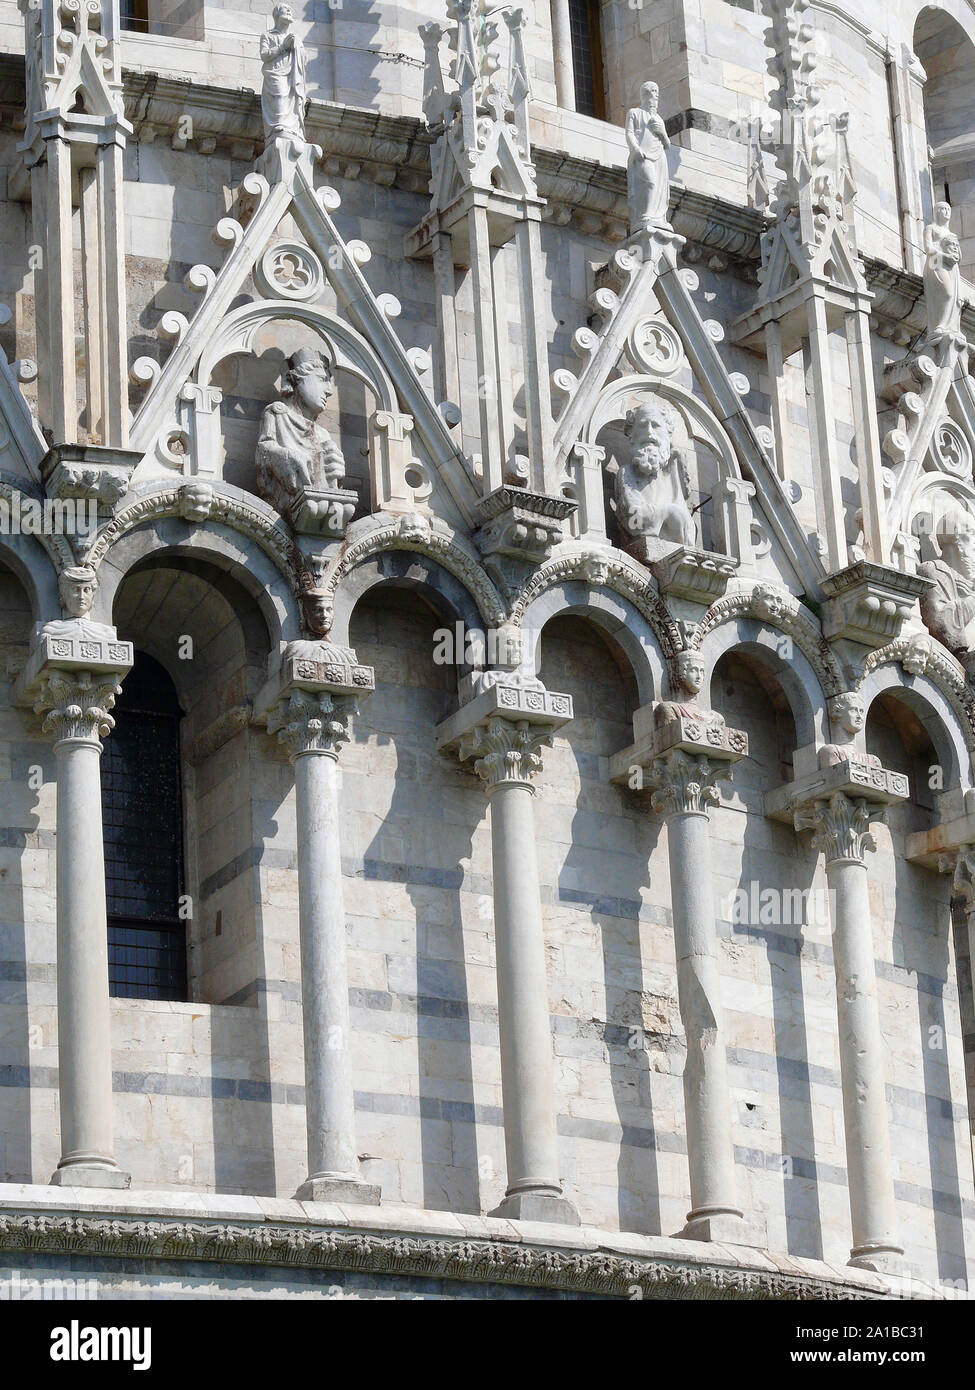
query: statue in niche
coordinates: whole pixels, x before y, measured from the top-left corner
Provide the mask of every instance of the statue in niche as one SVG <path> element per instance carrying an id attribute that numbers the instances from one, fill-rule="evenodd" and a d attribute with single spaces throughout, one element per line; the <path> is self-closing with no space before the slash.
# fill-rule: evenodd
<path id="1" fill-rule="evenodd" d="M 939 202 L 934 207 L 934 221 L 924 228 L 924 259 L 923 282 L 927 320 L 927 341 L 935 347 L 944 340 L 961 335 L 961 315 L 963 303 L 960 272 L 961 248 L 959 239 L 950 229 L 951 206 L 947 203 Z"/>
<path id="2" fill-rule="evenodd" d="M 290 4 L 276 4 L 272 13 L 272 24 L 260 37 L 260 53 L 262 64 L 262 114 L 266 145 L 281 136 L 304 142 L 304 110 L 306 98 L 305 54 L 303 44 L 293 31 L 294 13 Z"/>
<path id="3" fill-rule="evenodd" d="M 615 490 L 615 510 L 622 530 L 632 540 L 651 537 L 691 547 L 697 546 L 696 527 L 688 505 L 690 479 L 683 453 L 673 445 L 678 421 L 677 412 L 670 406 L 655 397 L 627 413 L 625 433 L 632 446 L 631 460 L 617 470 Z"/>
<path id="4" fill-rule="evenodd" d="M 257 450 L 257 490 L 262 497 L 283 514 L 287 514 L 292 503 L 306 490 L 321 492 L 337 488 L 345 476 L 345 462 L 339 447 L 318 420 L 333 390 L 331 364 L 323 352 L 303 348 L 289 358 L 282 400 L 273 402 L 264 410 Z"/>
<path id="5" fill-rule="evenodd" d="M 73 638 L 93 641 L 116 640 L 117 635 L 114 627 L 93 622 L 89 616 L 99 584 L 94 569 L 87 565 L 67 566 L 58 576 L 58 588 L 63 618 L 40 625 L 41 635 L 56 638 Z"/>
<path id="6" fill-rule="evenodd" d="M 660 702 L 654 712 L 654 723 L 658 728 L 679 719 L 691 720 L 705 726 L 724 727 L 725 719 L 719 712 L 703 709 L 696 702 L 705 678 L 705 667 L 703 659 L 696 649 L 684 649 L 677 654 L 675 662 L 676 675 L 672 675 L 671 682 L 675 694 L 684 694 L 688 698 Z"/>
<path id="7" fill-rule="evenodd" d="M 934 581 L 935 587 L 921 598 L 921 615 L 930 632 L 958 655 L 975 652 L 975 521 L 958 507 L 944 512 L 935 533 L 941 555 L 939 559 L 921 564 L 918 568 L 919 575 Z"/>
<path id="8" fill-rule="evenodd" d="M 646 82 L 640 89 L 641 106 L 628 110 L 625 133 L 628 150 L 627 183 L 631 235 L 662 225 L 667 226 L 670 185 L 668 154 L 670 143 L 663 120 L 658 113 L 659 87 L 655 82 Z"/>

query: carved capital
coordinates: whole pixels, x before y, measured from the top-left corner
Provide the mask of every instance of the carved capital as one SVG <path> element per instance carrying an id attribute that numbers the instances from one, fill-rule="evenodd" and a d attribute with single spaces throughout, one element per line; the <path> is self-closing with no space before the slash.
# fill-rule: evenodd
<path id="1" fill-rule="evenodd" d="M 357 698 L 350 695 L 335 695 L 325 691 L 291 688 L 267 712 L 268 732 L 277 734 L 279 740 L 286 748 L 292 761 L 307 754 L 324 754 L 337 760 L 341 746 L 351 738 L 350 721 L 357 712 Z"/>
<path id="2" fill-rule="evenodd" d="M 836 792 L 825 800 L 816 800 L 794 807 L 794 822 L 796 830 L 813 829 L 813 846 L 824 852 L 827 863 L 850 861 L 865 864 L 866 851 L 877 848 L 870 828 L 871 824 L 885 819 L 887 807 L 859 798 L 855 799 L 842 792 Z"/>
<path id="3" fill-rule="evenodd" d="M 115 727 L 110 712 L 121 690 L 118 674 L 50 669 L 42 677 L 34 702 L 35 712 L 44 716 L 43 731 L 53 734 L 56 746 L 61 743 L 90 744 L 101 750 L 101 739 Z"/>
<path id="4" fill-rule="evenodd" d="M 490 792 L 500 785 L 519 784 L 529 786 L 534 793 L 530 780 L 542 770 L 541 749 L 551 743 L 554 727 L 521 720 L 512 720 L 501 715 L 494 715 L 472 728 L 458 740 L 456 752 L 461 761 L 474 760 L 474 770 L 482 779 Z"/>
<path id="5" fill-rule="evenodd" d="M 650 773 L 650 785 L 655 788 L 651 798 L 652 808 L 666 816 L 686 814 L 708 815 L 708 806 L 719 803 L 720 795 L 716 783 L 721 780 L 730 781 L 732 774 L 728 761 L 713 762 L 708 756 L 689 754 L 678 747 L 653 761 Z"/>

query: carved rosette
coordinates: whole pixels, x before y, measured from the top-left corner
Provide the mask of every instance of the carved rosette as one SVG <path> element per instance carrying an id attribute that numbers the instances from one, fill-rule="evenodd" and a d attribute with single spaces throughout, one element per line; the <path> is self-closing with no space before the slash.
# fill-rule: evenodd
<path id="1" fill-rule="evenodd" d="M 535 793 L 530 780 L 542 770 L 541 748 L 551 745 L 552 728 L 521 720 L 515 721 L 497 714 L 476 726 L 461 738 L 456 751 L 462 762 L 474 758 L 474 770 L 482 779 L 490 792 L 500 785 L 522 784 Z"/>
<path id="2" fill-rule="evenodd" d="M 707 815 L 709 806 L 717 804 L 721 798 L 716 782 L 731 779 L 732 771 L 728 761 L 714 762 L 706 756 L 690 754 L 678 747 L 653 761 L 650 773 L 650 785 L 654 788 L 651 800 L 652 808 L 666 816 L 687 814 Z"/>
<path id="3" fill-rule="evenodd" d="M 349 695 L 334 695 L 328 692 L 293 689 L 268 712 L 268 732 L 277 734 L 279 741 L 285 746 L 292 761 L 307 754 L 324 754 L 337 760 L 341 746 L 351 738 L 350 721 L 357 712 L 357 698 Z"/>
<path id="4" fill-rule="evenodd" d="M 852 862 L 865 864 L 866 852 L 877 847 L 870 829 L 871 824 L 886 819 L 886 806 L 871 804 L 861 798 L 854 799 L 842 792 L 836 792 L 826 800 L 817 800 L 795 807 L 794 822 L 796 830 L 813 829 L 812 843 L 815 848 L 824 852 L 827 864 L 838 862 Z"/>
<path id="5" fill-rule="evenodd" d="M 63 743 L 90 744 L 102 750 L 101 738 L 107 736 L 115 726 L 110 712 L 121 689 L 118 674 L 97 674 L 90 671 L 71 672 L 54 669 L 44 674 L 34 705 L 35 712 L 44 715 L 43 730 L 54 735 L 55 747 Z"/>

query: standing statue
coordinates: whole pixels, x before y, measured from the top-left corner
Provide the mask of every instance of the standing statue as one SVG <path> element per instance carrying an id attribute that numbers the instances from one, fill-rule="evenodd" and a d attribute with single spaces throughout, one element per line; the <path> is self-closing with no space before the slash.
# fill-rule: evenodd
<path id="1" fill-rule="evenodd" d="M 303 349 L 290 356 L 281 400 L 272 403 L 264 409 L 257 451 L 257 491 L 267 501 L 284 514 L 302 491 L 308 490 L 321 492 L 336 488 L 343 479 L 346 469 L 342 451 L 318 420 L 332 392 L 332 369 L 328 358 L 320 351 Z"/>
<path id="2" fill-rule="evenodd" d="M 670 187 L 668 155 L 670 143 L 663 120 L 658 113 L 659 87 L 655 82 L 646 82 L 640 89 L 641 106 L 628 110 L 625 131 L 628 150 L 627 181 L 631 235 L 662 225 L 669 225 L 667 221 Z"/>
<path id="3" fill-rule="evenodd" d="M 930 632 L 956 654 L 975 652 L 975 521 L 960 509 L 951 509 L 942 516 L 936 534 L 940 550 L 940 559 L 920 564 L 918 574 L 935 582 L 935 587 L 921 598 L 921 615 Z"/>
<path id="4" fill-rule="evenodd" d="M 949 228 L 951 209 L 949 203 L 939 202 L 934 207 L 934 221 L 924 228 L 924 244 L 925 258 L 923 281 L 928 326 L 927 339 L 935 347 L 945 339 L 960 335 L 962 302 L 960 263 L 961 251 L 959 239 Z"/>
<path id="5" fill-rule="evenodd" d="M 632 446 L 631 460 L 617 471 L 615 489 L 615 511 L 622 530 L 630 540 L 652 537 L 691 547 L 697 546 L 696 527 L 687 502 L 690 489 L 690 480 L 683 454 L 673 445 L 678 418 L 672 407 L 656 397 L 626 414 L 625 433 Z"/>
<path id="6" fill-rule="evenodd" d="M 260 44 L 263 77 L 262 92 L 262 113 L 266 146 L 281 136 L 305 142 L 304 111 L 306 95 L 305 57 L 303 44 L 293 31 L 294 14 L 290 5 L 282 3 L 273 8 L 273 24 L 261 35 Z"/>

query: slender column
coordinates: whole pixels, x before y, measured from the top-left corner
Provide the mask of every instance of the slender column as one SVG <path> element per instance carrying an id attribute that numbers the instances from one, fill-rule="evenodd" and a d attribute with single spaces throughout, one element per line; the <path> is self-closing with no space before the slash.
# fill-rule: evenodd
<path id="1" fill-rule="evenodd" d="M 875 384 L 868 311 L 862 307 L 846 315 L 846 335 L 854 411 L 861 520 L 867 557 L 879 565 L 889 562 L 883 482 L 883 457 L 881 449 L 877 413 L 877 390 Z"/>
<path id="2" fill-rule="evenodd" d="M 562 701 L 571 718 L 571 702 L 564 696 L 502 689 L 500 698 L 516 706 L 535 700 L 539 712 L 526 719 L 524 709 L 499 710 L 499 689 L 496 685 L 446 723 L 441 745 L 454 745 L 461 760 L 474 759 L 474 769 L 484 781 L 490 799 L 499 1026 L 507 1176 L 506 1196 L 492 1216 L 578 1225 L 578 1214 L 562 1192 L 558 1153 L 553 1051 L 549 1019 L 548 991 L 535 838 L 532 779 L 541 769 L 540 750 L 564 718 L 539 719 L 546 702 Z"/>
<path id="3" fill-rule="evenodd" d="M 809 343 L 812 389 L 807 391 L 807 405 L 814 427 L 811 432 L 820 489 L 823 537 L 826 545 L 824 560 L 828 572 L 833 573 L 846 567 L 849 561 L 844 525 L 845 510 L 842 501 L 837 441 L 835 435 L 835 410 L 825 301 L 818 294 L 808 301 Z"/>
<path id="4" fill-rule="evenodd" d="M 281 692 L 267 712 L 268 729 L 287 747 L 295 769 L 299 915 L 306 1106 L 308 1176 L 295 1192 L 298 1200 L 379 1203 L 380 1189 L 362 1181 L 357 1152 L 349 1016 L 346 923 L 342 882 L 338 758 L 341 745 L 350 737 L 349 724 L 356 708 L 356 697 L 347 686 L 347 669 L 332 667 L 332 689 L 321 689 L 321 676 L 329 670 L 326 662 L 287 662 Z M 355 667 L 356 671 L 368 673 L 367 689 L 373 687 L 371 668 Z M 319 644 L 318 653 L 330 650 Z"/>
<path id="5" fill-rule="evenodd" d="M 869 825 L 885 815 L 885 808 L 837 791 L 827 798 L 806 803 L 795 810 L 796 829 L 813 828 L 813 844 L 824 852 L 831 907 L 846 1146 L 853 1243 L 849 1264 L 884 1272 L 903 1270 L 903 1248 L 897 1236 L 885 1086 L 885 1051 L 878 1012 L 866 858 L 866 850 L 876 848 Z"/>
<path id="6" fill-rule="evenodd" d="M 47 652 L 43 651 L 34 708 L 45 713 L 44 730 L 53 734 L 57 781 L 56 839 L 57 983 L 61 1158 L 51 1181 L 55 1186 L 128 1188 L 131 1177 L 119 1169 L 114 1154 L 112 1110 L 112 1066 L 106 900 L 100 774 L 101 739 L 115 726 L 110 711 L 120 690 L 119 681 L 131 664 L 131 649 L 120 643 L 118 649 L 127 665 L 117 670 L 60 669 L 43 660 L 52 648 L 70 651 L 79 644 L 47 640 Z"/>
<path id="7" fill-rule="evenodd" d="M 572 111 L 576 110 L 569 4 L 569 0 L 551 0 L 552 39 L 557 101 L 558 106 L 563 109 Z"/>
<path id="8" fill-rule="evenodd" d="M 653 808 L 663 813 L 667 829 L 679 1005 L 687 1046 L 683 1081 L 691 1205 L 681 1237 L 747 1243 L 748 1235 L 736 1194 L 734 1159 L 712 883 L 708 806 L 720 800 L 715 782 L 730 775 L 728 766 L 677 747 L 652 763 Z"/>

